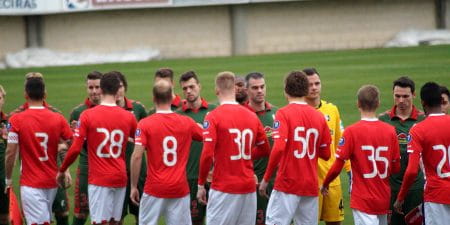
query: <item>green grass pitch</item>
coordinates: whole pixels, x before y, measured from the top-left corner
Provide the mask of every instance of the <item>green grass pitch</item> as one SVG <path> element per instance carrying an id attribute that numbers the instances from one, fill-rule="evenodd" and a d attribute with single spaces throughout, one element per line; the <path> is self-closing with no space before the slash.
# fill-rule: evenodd
<path id="1" fill-rule="evenodd" d="M 283 94 L 283 77 L 291 71 L 313 66 L 320 72 L 322 83 L 322 97 L 338 106 L 345 126 L 349 125 L 359 119 L 359 114 L 356 108 L 356 91 L 362 84 L 373 84 L 379 87 L 382 94 L 380 112 L 392 107 L 392 81 L 402 75 L 408 75 L 416 82 L 417 90 L 427 81 L 433 81 L 446 86 L 450 86 L 450 46 L 421 46 L 423 47 L 405 48 L 377 49 L 334 51 L 329 51 L 250 56 L 163 60 L 140 63 L 130 63 L 95 65 L 0 70 L 0 83 L 7 90 L 6 104 L 3 111 L 9 112 L 24 102 L 23 94 L 24 74 L 31 71 L 38 71 L 44 74 L 48 94 L 47 101 L 54 106 L 59 108 L 67 118 L 72 108 L 81 103 L 86 96 L 84 81 L 86 74 L 93 70 L 104 72 L 115 70 L 121 71 L 126 75 L 129 85 L 127 97 L 143 102 L 148 109 L 151 105 L 151 90 L 154 72 L 161 67 L 169 67 L 174 69 L 178 80 L 180 73 L 190 70 L 196 71 L 199 76 L 202 86 L 202 96 L 211 101 L 216 101 L 214 94 L 214 76 L 221 71 L 232 71 L 239 75 L 244 75 L 250 72 L 257 71 L 264 73 L 266 78 L 268 101 L 277 106 L 282 106 L 286 104 Z M 344 197 L 345 211 L 345 219 L 344 224 L 353 224 L 349 203 L 348 193 Z M 347 177 L 343 174 L 343 190 L 347 189 Z M 132 224 L 133 219 L 129 215 L 126 220 L 126 224 Z M 73 189 L 68 190 L 72 202 Z M 415 98 L 415 105 L 419 106 L 419 98 Z M 14 178 L 17 185 L 18 179 L 17 171 Z M 177 82 L 176 93 L 181 92 Z M 75 163 L 70 171 L 75 172 Z"/>

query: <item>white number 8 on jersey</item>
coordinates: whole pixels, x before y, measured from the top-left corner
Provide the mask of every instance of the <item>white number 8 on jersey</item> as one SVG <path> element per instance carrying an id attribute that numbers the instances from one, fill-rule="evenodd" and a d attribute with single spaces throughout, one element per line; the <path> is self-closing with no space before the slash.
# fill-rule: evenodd
<path id="1" fill-rule="evenodd" d="M 163 151 L 164 149 L 163 156 L 163 161 L 165 165 L 169 166 L 173 166 L 176 164 L 177 160 L 177 141 L 175 137 L 171 136 L 166 136 L 163 140 Z M 169 160 L 169 155 L 172 155 L 171 160 Z M 173 143 L 172 144 L 169 148 L 169 143 Z"/>

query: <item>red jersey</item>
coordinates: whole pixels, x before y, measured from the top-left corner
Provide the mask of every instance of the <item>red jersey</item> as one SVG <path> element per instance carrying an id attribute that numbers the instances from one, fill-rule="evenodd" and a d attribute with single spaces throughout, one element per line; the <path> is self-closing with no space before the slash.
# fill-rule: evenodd
<path id="1" fill-rule="evenodd" d="M 72 132 L 64 117 L 60 114 L 51 111 L 43 107 L 30 107 L 24 111 L 14 114 L 10 119 L 8 143 L 18 143 L 21 159 L 21 170 L 20 185 L 38 188 L 56 188 L 57 184 L 55 179 L 57 171 L 57 158 L 58 146 L 60 139 L 67 140 L 72 137 Z"/>
<path id="2" fill-rule="evenodd" d="M 322 113 L 318 111 L 304 102 L 292 102 L 284 107 L 279 109 L 276 113 L 273 128 L 273 133 L 274 145 L 269 159 L 269 163 L 264 176 L 264 181 L 269 181 L 276 167 L 278 166 L 274 189 L 280 191 L 301 196 L 318 196 L 319 189 L 318 178 L 318 156 L 327 160 L 330 156 L 330 151 L 329 147 L 331 140 L 329 129 Z"/>
<path id="3" fill-rule="evenodd" d="M 410 153 L 410 157 L 417 159 L 421 158 L 423 163 L 426 179 L 424 190 L 424 201 L 442 204 L 450 204 L 450 116 L 442 114 L 430 114 L 425 120 L 412 127 L 410 131 L 411 139 L 408 145 L 408 152 Z M 410 166 L 416 167 L 415 171 L 417 171 L 419 160 L 410 160 L 409 163 L 415 165 L 408 165 L 407 172 L 411 172 Z M 404 199 L 405 187 L 402 186 L 400 195 L 403 195 L 399 198 Z M 406 173 L 405 175 L 405 185 L 411 182 L 406 180 Z"/>
<path id="4" fill-rule="evenodd" d="M 204 130 L 203 135 L 203 140 L 204 144 L 200 161 L 200 167 L 198 184 L 203 185 L 205 182 L 213 160 L 214 168 L 211 188 L 222 192 L 236 194 L 243 194 L 255 192 L 256 188 L 253 167 L 252 155 L 262 153 L 261 156 L 269 154 L 270 149 L 267 138 L 264 131 L 263 126 L 255 114 L 249 110 L 235 102 L 225 102 L 206 115 L 203 125 Z M 262 148 L 252 149 L 256 146 L 260 146 Z"/>
<path id="5" fill-rule="evenodd" d="M 399 166 L 400 154 L 399 146 L 396 132 L 394 127 L 377 119 L 363 119 L 358 122 L 346 128 L 335 155 L 338 159 L 351 161 L 352 181 L 350 207 L 366 213 L 378 215 L 387 214 L 389 209 L 391 191 L 390 189 L 389 178 L 392 172 L 396 172 Z"/>
<path id="6" fill-rule="evenodd" d="M 179 198 L 185 196 L 190 192 L 186 175 L 186 166 L 189 155 L 190 147 L 192 139 L 202 141 L 202 130 L 198 124 L 191 118 L 168 111 L 157 111 L 156 113 L 140 121 L 136 133 L 136 144 L 145 147 L 147 152 L 147 175 L 144 192 L 150 195 L 161 198 Z"/>
<path id="7" fill-rule="evenodd" d="M 87 141 L 89 173 L 88 183 L 99 186 L 110 187 L 125 187 L 127 183 L 127 179 L 125 159 L 126 146 L 129 137 L 134 138 L 137 123 L 133 114 L 116 105 L 110 105 L 102 104 L 85 110 L 81 115 L 75 130 L 74 141 L 61 167 L 60 171 L 65 171 L 68 167 L 74 161 L 81 150 L 84 140 Z"/>

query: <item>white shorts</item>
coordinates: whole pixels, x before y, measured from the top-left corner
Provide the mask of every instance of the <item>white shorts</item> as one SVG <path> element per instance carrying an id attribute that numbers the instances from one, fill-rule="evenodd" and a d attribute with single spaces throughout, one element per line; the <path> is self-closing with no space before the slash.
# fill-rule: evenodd
<path id="1" fill-rule="evenodd" d="M 387 214 L 378 215 L 370 214 L 354 209 L 353 210 L 354 224 L 357 225 L 387 225 Z"/>
<path id="2" fill-rule="evenodd" d="M 46 189 L 44 188 L 34 188 L 26 186 L 20 186 L 21 199 L 22 207 L 26 221 L 27 225 L 36 224 L 50 224 L 52 217 L 52 205 L 55 198 L 57 192 L 57 188 Z"/>
<path id="3" fill-rule="evenodd" d="M 232 194 L 221 192 L 210 188 L 209 197 L 207 207 L 207 224 L 222 225 L 236 224 L 243 225 L 254 225 L 256 222 L 256 192 L 251 193 L 247 194 Z"/>
<path id="4" fill-rule="evenodd" d="M 92 224 L 100 224 L 105 222 L 109 222 L 112 218 L 115 221 L 120 221 L 121 219 L 122 212 L 125 195 L 126 188 L 115 188 L 99 186 L 88 184 L 88 194 L 90 215 Z"/>
<path id="5" fill-rule="evenodd" d="M 442 204 L 430 202 L 424 202 L 424 210 L 425 224 L 428 225 L 439 225 L 448 224 L 450 220 L 450 205 L 446 204 Z"/>
<path id="6" fill-rule="evenodd" d="M 280 191 L 273 190 L 270 197 L 267 209 L 266 218 L 266 224 L 271 225 L 290 225 L 293 219 L 295 224 L 310 225 L 317 225 L 318 221 L 318 197 L 304 196 L 300 196 L 292 194 L 288 194 Z"/>
<path id="7" fill-rule="evenodd" d="M 160 216 L 164 216 L 166 225 L 192 225 L 190 210 L 190 196 L 189 194 L 184 197 L 180 198 L 159 198 L 143 193 L 140 203 L 139 218 L 139 225 L 158 225 L 158 221 Z"/>

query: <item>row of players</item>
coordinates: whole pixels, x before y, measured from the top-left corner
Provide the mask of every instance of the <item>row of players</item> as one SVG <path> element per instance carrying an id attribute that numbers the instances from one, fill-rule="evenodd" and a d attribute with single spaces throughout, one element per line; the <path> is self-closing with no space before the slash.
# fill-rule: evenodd
<path id="1" fill-rule="evenodd" d="M 271 106 L 264 101 L 265 92 L 265 88 L 264 79 L 260 74 L 255 73 L 248 76 L 247 77 L 247 85 L 249 88 L 248 93 L 252 93 L 253 90 L 253 97 L 252 95 L 249 102 L 246 106 L 250 108 L 257 112 L 258 115 L 263 115 L 267 113 L 265 112 L 271 111 Z M 186 73 L 186 74 L 182 76 L 181 83 L 183 87 L 183 91 L 185 92 L 186 101 L 184 101 L 183 108 L 182 106 L 184 112 L 189 111 L 189 103 L 199 103 L 196 108 L 195 107 L 191 107 L 191 109 L 198 109 L 202 106 L 204 107 L 206 103 L 206 109 L 208 104 L 207 103 L 203 100 L 199 102 L 200 101 L 188 101 L 191 100 L 198 100 L 199 96 L 199 84 L 198 80 L 195 75 L 195 73 L 193 77 L 192 75 L 194 74 L 190 73 Z M 314 70 L 305 70 L 305 71 L 309 76 L 306 78 L 309 80 L 309 84 L 306 85 L 306 91 L 307 93 L 302 95 L 303 98 L 308 97 L 315 94 L 318 98 L 315 100 L 319 99 L 318 104 L 315 105 L 320 107 L 318 108 L 322 108 L 323 103 L 328 104 L 325 102 L 320 100 L 320 81 L 318 73 Z M 164 154 L 163 155 L 164 163 L 166 163 L 170 164 L 175 163 L 176 165 L 177 157 L 177 153 L 179 148 L 181 147 L 174 143 L 179 143 L 174 139 L 170 138 L 168 139 L 161 142 L 166 144 L 166 146 L 163 145 Z M 250 157 L 250 155 L 245 153 L 246 152 L 246 148 L 245 144 L 246 139 L 245 138 L 249 136 L 248 132 L 244 133 L 238 129 L 233 131 L 233 132 L 236 136 L 234 140 L 237 144 L 244 145 L 244 147 L 239 147 L 242 148 L 237 150 L 240 151 L 240 155 L 234 155 L 234 158 L 239 160 L 241 159 L 246 160 L 246 158 Z M 97 82 L 97 85 L 90 85 L 90 82 L 97 80 L 99 83 L 100 79 L 89 79 L 89 75 L 88 78 L 88 93 L 90 93 L 89 99 L 85 102 L 87 103 L 84 105 L 89 107 L 89 103 L 95 102 L 95 98 L 97 100 L 96 104 L 98 104 L 99 96 L 98 92 L 99 86 Z M 414 93 L 414 86 L 410 87 L 409 86 L 403 87 L 399 87 L 402 85 L 397 85 L 394 81 L 394 97 L 396 98 L 400 98 L 400 103 L 402 102 L 402 97 L 404 102 L 405 98 L 405 94 L 397 97 L 397 95 L 401 95 L 399 93 L 395 94 L 396 90 L 397 92 L 399 91 L 395 89 L 403 89 L 401 88 L 408 90 L 408 87 L 410 92 Z M 304 136 L 302 140 L 301 137 L 298 137 L 299 134 L 295 134 L 298 136 L 294 136 L 294 141 L 309 140 L 310 135 L 315 135 L 315 134 L 312 129 L 308 134 L 308 129 L 302 131 L 309 135 L 307 139 L 306 140 Z M 106 133 L 109 131 L 104 131 L 104 136 L 106 136 L 110 135 L 111 137 L 110 141 L 112 142 L 108 145 L 110 145 L 115 143 L 117 146 L 115 147 L 118 147 L 117 140 L 115 140 L 114 136 L 118 134 L 116 133 Z M 217 182 L 213 182 L 213 190 L 221 190 L 220 183 L 220 179 L 214 179 L 213 177 L 213 180 L 217 180 Z M 171 91 L 170 99 L 173 106 L 174 104 L 172 103 L 180 102 L 179 97 L 177 97 L 173 98 L 173 92 Z M 405 105 L 405 103 L 399 105 L 398 110 L 399 112 L 401 108 L 407 108 L 412 106 L 411 101 L 409 106 L 407 103 L 409 102 L 406 102 L 407 107 L 401 107 Z M 172 71 L 166 69 L 162 69 L 157 72 L 157 76 L 155 76 L 159 78 L 158 73 L 170 72 Z M 120 80 L 121 85 L 125 86 L 125 87 L 121 89 L 127 88 L 126 87 L 126 79 L 125 81 L 122 75 L 122 77 Z M 257 110 L 257 107 L 252 107 L 252 105 L 254 106 L 258 106 L 259 105 L 255 103 L 261 103 L 263 104 L 258 104 L 263 107 L 262 110 Z M 156 218 L 158 217 L 153 214 L 145 214 L 152 219 Z M 306 150 L 300 154 L 300 155 L 308 153 L 308 158 L 310 155 L 310 151 Z M 407 82 L 409 80 L 405 78 L 402 78 L 397 81 L 396 80 L 397 83 L 401 83 L 401 81 L 406 79 Z M 227 100 L 225 100 L 221 101 L 220 96 L 220 92 L 218 92 L 219 94 L 219 102 L 226 102 L 227 104 Z M 260 187 L 263 188 L 266 184 L 262 181 Z M 137 200 L 135 192 L 132 192 L 132 197 L 134 193 L 134 197 L 135 196 L 134 200 Z M 325 119 L 326 117 L 329 123 L 330 120 L 329 115 L 327 116 L 326 114 Z M 226 224 L 230 224 L 228 223 L 234 224 L 233 222 L 229 221 L 225 221 Z M 192 210 L 193 215 L 195 212 L 199 212 L 200 211 L 194 209 L 195 210 Z M 205 122 L 204 126 L 208 126 L 210 122 Z M 105 208 L 102 206 L 96 206 L 93 208 Z M 214 214 L 214 212 L 212 208 L 209 214 Z M 277 122 L 279 122 L 280 121 L 276 121 L 274 128 L 277 128 Z M 219 183 L 219 187 L 216 186 L 214 189 L 215 183 Z M 335 198 L 335 200 L 341 201 L 342 203 L 341 196 L 340 199 Z M 234 101 L 234 95 L 232 95 L 232 99 L 228 99 Z M 223 219 L 223 212 L 220 212 L 221 216 Z M 306 101 L 311 100 L 311 98 L 306 98 Z M 258 215 L 260 219 L 265 219 L 263 215 L 262 218 Z M 409 99 L 413 99 L 411 95 L 409 95 Z M 89 178 L 89 184 L 91 184 L 91 178 Z M 264 174 L 265 167 L 262 171 L 262 174 Z M 195 201 L 192 201 L 193 204 L 197 205 Z M 251 218 L 251 216 L 247 215 L 246 218 Z M 140 160 L 139 163 L 134 165 L 141 165 Z M 183 85 L 184 82 L 184 84 L 189 83 L 187 84 L 192 83 L 189 85 Z M 204 199 L 201 198 L 201 202 L 204 202 Z M 309 95 L 308 92 L 308 86 L 310 86 L 309 91 Z M 408 96 L 406 94 L 406 100 L 408 100 Z M 150 186 L 158 187 L 154 184 Z M 191 193 L 195 194 L 195 192 L 191 190 Z M 309 190 L 309 192 L 314 192 L 314 190 Z M 115 221 L 119 217 L 114 217 Z M 335 220 L 334 222 L 332 219 L 332 223 L 340 220 Z M 226 219 L 230 216 L 225 216 L 225 220 Z M 170 81 L 173 79 L 170 75 Z M 139 146 L 136 146 L 136 149 L 139 149 Z M 90 173 L 90 177 L 93 176 L 91 172 Z M 208 206 L 208 208 L 210 208 L 211 202 Z M 237 224 L 241 224 L 241 222 L 236 222 Z M 107 142 L 104 146 L 108 146 Z M 216 168 L 217 164 L 215 164 L 214 168 Z M 340 189 L 340 185 L 336 188 Z M 258 209 L 258 213 L 261 213 L 260 209 L 259 211 Z M 250 136 L 251 137 L 253 136 L 253 132 Z M 111 151 L 111 155 L 114 156 L 114 155 Z M 256 164 L 257 164 L 255 161 L 255 167 L 257 167 Z M 260 182 L 263 179 L 259 178 Z M 212 222 L 213 225 L 217 222 Z M 158 106 L 157 102 L 154 104 Z M 141 151 L 142 152 L 145 149 L 141 149 Z M 133 178 L 133 172 L 131 177 L 131 178 Z M 328 195 L 324 197 L 327 199 Z M 156 97 L 155 96 L 155 101 L 157 101 Z M 183 82 L 183 76 L 185 80 Z M 96 87 L 97 91 L 94 91 Z M 123 89 L 122 91 L 122 97 L 123 95 Z M 339 123 L 336 125 L 339 127 Z M 175 161 L 174 163 L 174 158 L 172 157 L 175 157 Z M 271 173 L 269 172 L 265 172 L 269 174 Z M 270 176 L 269 177 L 266 181 L 269 180 Z M 166 187 L 162 189 L 167 189 L 167 187 Z M 203 189 L 200 189 L 201 193 Z M 215 216 L 211 215 L 211 218 Z M 264 223 L 264 220 L 262 220 L 262 223 Z M 303 132 L 301 131 L 295 131 L 298 132 Z M 397 108 L 394 108 L 394 112 L 395 110 Z M 332 129 L 332 134 L 334 133 Z M 204 141 L 208 142 L 206 139 Z M 276 146 L 275 144 L 274 148 L 274 150 Z M 98 148 L 96 148 L 98 153 Z M 297 156 L 299 155 L 297 151 Z M 63 168 L 65 168 L 63 163 Z M 261 199 L 258 199 L 258 203 L 259 201 Z M 199 162 L 196 159 L 197 163 Z M 311 217 L 314 218 L 314 215 Z M 234 84 L 234 80 L 232 83 Z M 171 82 L 167 83 L 171 84 Z M 286 86 L 287 88 L 287 84 L 286 82 Z M 78 111 L 78 115 L 79 117 L 79 113 Z M 154 127 L 153 125 L 150 127 Z M 296 138 L 299 140 L 295 140 Z M 103 142 L 99 144 L 101 145 Z M 140 152 L 140 151 L 136 151 L 136 152 Z M 192 152 L 191 150 L 191 154 L 192 156 Z M 135 162 L 134 160 L 131 162 Z M 140 168 L 139 166 L 136 168 Z M 133 179 L 132 179 L 132 183 L 133 183 Z M 212 193 L 210 193 L 211 197 Z M 264 213 L 264 209 L 262 213 Z M 338 214 L 340 210 L 338 210 Z M 343 215 L 339 215 L 337 216 L 341 216 Z M 265 192 L 261 193 L 264 194 Z M 338 209 L 340 208 L 335 207 Z M 177 223 L 174 224 L 178 224 L 178 221 Z M 217 89 L 220 90 L 220 88 Z M 339 116 L 338 113 L 337 116 Z M 202 119 L 199 120 L 202 121 Z M 173 126 L 176 127 L 176 126 L 177 125 Z M 120 137 L 119 140 L 121 140 Z M 114 147 L 111 148 L 114 149 Z M 214 148 L 215 147 L 211 148 L 214 149 Z M 148 164 L 151 165 L 151 163 Z M 134 169 L 130 170 L 133 171 L 133 170 Z M 153 170 L 156 171 L 156 170 L 157 169 Z M 201 182 L 201 181 L 202 180 L 198 181 Z M 88 188 L 91 189 L 91 187 Z M 139 194 L 136 195 L 139 196 Z M 167 214 L 166 217 L 168 217 Z M 317 222 L 318 221 L 314 222 L 317 223 Z M 254 84 L 256 85 L 251 85 Z M 234 86 L 233 89 L 234 91 Z M 298 97 L 300 96 L 295 96 Z M 125 101 L 126 103 L 126 98 Z M 73 112 L 72 115 L 74 114 Z M 209 120 L 204 120 L 207 121 Z M 340 130 L 339 128 L 337 129 Z M 97 132 L 98 134 L 98 129 Z M 149 176 L 150 178 L 150 173 Z M 158 188 L 153 188 L 156 189 Z M 91 191 L 94 192 L 96 191 Z M 142 209 L 142 204 L 141 207 Z M 157 214 L 159 213 L 158 211 Z M 208 218 L 209 220 L 209 215 Z"/>

